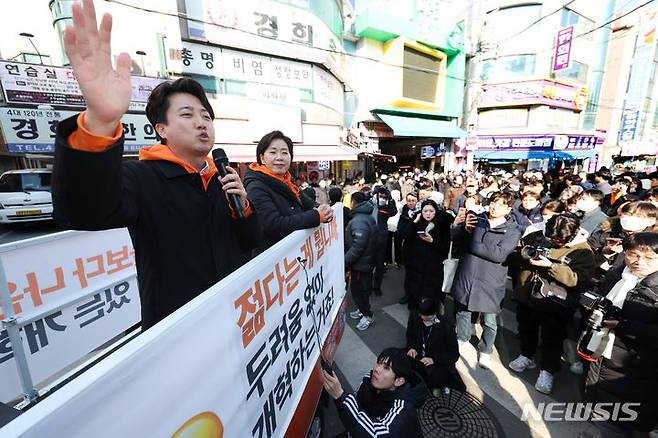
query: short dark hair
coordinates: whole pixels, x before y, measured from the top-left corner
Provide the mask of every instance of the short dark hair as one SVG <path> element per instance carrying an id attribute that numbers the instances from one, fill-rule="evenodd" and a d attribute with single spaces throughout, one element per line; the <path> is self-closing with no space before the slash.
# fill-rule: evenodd
<path id="1" fill-rule="evenodd" d="M 655 171 L 647 175 L 647 178 L 651 180 L 651 179 L 655 179 L 658 180 L 658 171 Z"/>
<path id="2" fill-rule="evenodd" d="M 573 239 L 577 234 L 580 227 L 580 223 L 578 219 L 574 217 L 561 214 L 552 216 L 546 223 L 546 226 L 544 235 L 549 238 L 553 238 L 562 242 L 565 244 L 573 240 Z"/>
<path id="3" fill-rule="evenodd" d="M 418 305 L 418 310 L 419 314 L 427 316 L 436 314 L 437 310 L 437 306 L 435 300 L 430 297 L 426 297 L 421 299 Z"/>
<path id="4" fill-rule="evenodd" d="M 414 191 L 408 193 L 407 194 L 405 197 L 406 198 L 410 196 L 412 196 L 416 198 L 417 200 L 418 198 L 418 194 Z"/>
<path id="5" fill-rule="evenodd" d="M 624 204 L 621 208 L 621 214 L 626 214 L 650 218 L 658 219 L 658 208 L 650 202 L 646 201 L 634 201 Z"/>
<path id="6" fill-rule="evenodd" d="M 640 232 L 632 234 L 623 241 L 623 247 L 625 251 L 636 249 L 649 249 L 658 255 L 658 233 L 648 232 Z"/>
<path id="7" fill-rule="evenodd" d="M 609 171 L 601 169 L 595 173 L 595 177 L 596 176 L 603 179 L 607 181 L 610 181 L 610 175 Z"/>
<path id="8" fill-rule="evenodd" d="M 643 200 L 648 201 L 649 201 L 652 199 L 658 199 L 658 188 L 652 188 L 654 189 L 647 190 L 643 197 Z"/>
<path id="9" fill-rule="evenodd" d="M 498 191 L 493 193 L 492 193 L 490 197 L 489 198 L 489 204 L 495 203 L 502 199 L 503 203 L 510 207 L 514 207 L 514 199 L 513 195 L 507 192 L 502 191 Z"/>
<path id="10" fill-rule="evenodd" d="M 260 156 L 267 150 L 273 141 L 279 139 L 284 141 L 287 145 L 292 163 L 293 155 L 293 144 L 292 140 L 281 132 L 282 131 L 275 130 L 264 135 L 259 142 L 256 149 L 256 159 L 258 164 L 262 164 Z"/>
<path id="11" fill-rule="evenodd" d="M 554 199 L 550 199 L 543 204 L 541 211 L 548 210 L 555 213 L 563 213 L 566 209 L 564 202 Z"/>
<path id="12" fill-rule="evenodd" d="M 359 204 L 366 201 L 368 199 L 367 194 L 361 191 L 356 191 L 351 194 L 351 202 L 355 204 Z"/>
<path id="13" fill-rule="evenodd" d="M 397 378 L 403 378 L 408 380 L 412 372 L 412 366 L 409 358 L 401 349 L 395 348 L 385 348 L 377 358 L 377 363 L 390 367 Z"/>
<path id="14" fill-rule="evenodd" d="M 428 205 L 433 207 L 436 213 L 438 213 L 439 209 L 438 205 L 434 200 L 430 199 L 425 199 L 427 200 L 422 201 L 421 206 L 421 211 L 425 206 L 429 206 Z"/>
<path id="15" fill-rule="evenodd" d="M 329 198 L 332 203 L 340 202 L 343 197 L 343 190 L 338 187 L 331 187 L 328 192 L 328 194 Z"/>
<path id="16" fill-rule="evenodd" d="M 208 100 L 205 91 L 199 82 L 193 79 L 184 77 L 173 81 L 162 82 L 154 88 L 149 97 L 145 111 L 147 118 L 152 126 L 155 128 L 156 124 L 161 123 L 167 124 L 166 114 L 170 106 L 169 98 L 171 95 L 179 93 L 189 94 L 198 98 L 202 105 L 208 112 L 212 120 L 215 117 L 213 109 Z M 156 130 L 156 137 L 162 144 L 166 144 L 166 139 L 161 138 Z"/>
<path id="17" fill-rule="evenodd" d="M 302 188 L 302 193 L 303 193 L 308 197 L 314 202 L 316 202 L 316 198 L 317 196 L 316 192 L 314 188 L 309 186 L 303 189 Z"/>
<path id="18" fill-rule="evenodd" d="M 620 184 L 625 185 L 629 189 L 632 182 L 631 178 L 627 176 L 618 176 L 613 180 L 613 184 Z"/>
<path id="19" fill-rule="evenodd" d="M 529 190 L 521 193 L 520 199 L 522 200 L 527 197 L 531 197 L 538 201 L 540 201 L 542 197 L 541 195 L 542 194 L 532 190 Z"/>
<path id="20" fill-rule="evenodd" d="M 582 196 L 588 195 L 586 196 L 588 196 L 597 202 L 601 203 L 604 197 L 604 195 L 602 191 L 595 189 L 589 189 L 584 191 L 581 195 Z"/>

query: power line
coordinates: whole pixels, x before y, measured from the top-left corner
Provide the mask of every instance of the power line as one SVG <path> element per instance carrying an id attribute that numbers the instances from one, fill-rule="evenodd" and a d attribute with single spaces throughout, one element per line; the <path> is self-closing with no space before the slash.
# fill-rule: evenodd
<path id="1" fill-rule="evenodd" d="M 498 45 L 511 39 L 523 33 L 545 19 L 561 11 L 565 8 L 577 0 L 571 0 L 562 6 L 558 9 L 546 15 L 541 17 L 533 22 L 529 25 L 518 32 L 499 41 L 492 44 L 494 45 Z"/>

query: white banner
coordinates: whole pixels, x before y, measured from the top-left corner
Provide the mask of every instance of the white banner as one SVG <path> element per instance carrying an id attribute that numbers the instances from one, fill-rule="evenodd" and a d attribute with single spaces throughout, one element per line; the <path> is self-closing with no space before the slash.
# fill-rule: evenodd
<path id="1" fill-rule="evenodd" d="M 138 322 L 140 318 L 139 294 L 135 277 L 134 254 L 131 241 L 126 228 L 106 231 L 91 233 L 68 232 L 36 239 L 38 243 L 32 243 L 0 253 L 0 258 L 5 270 L 14 313 L 21 318 L 31 318 L 46 308 L 52 308 L 91 291 L 100 290 L 95 295 L 30 323 L 20 330 L 34 384 L 42 382 Z M 0 333 L 0 401 L 6 402 L 19 396 L 22 390 L 7 332 L 3 329 Z M 0 304 L 0 321 L 4 318 L 4 312 Z"/>
<path id="2" fill-rule="evenodd" d="M 29 64 L 14 62 L 0 61 L 0 80 L 7 103 L 19 103 L 42 104 L 82 107 L 86 106 L 80 89 L 72 69 L 43 65 Z M 135 76 L 131 78 L 132 88 L 132 96 L 129 110 L 134 111 L 144 110 L 149 96 L 154 87 L 166 79 L 162 79 Z"/>
<path id="3" fill-rule="evenodd" d="M 0 109 L 0 127 L 3 133 L 8 152 L 23 153 L 53 153 L 57 124 L 61 121 L 76 114 L 76 112 L 66 111 L 16 108 L 5 107 Z M 122 121 L 125 137 L 124 152 L 137 152 L 139 148 L 157 143 L 155 131 L 144 114 L 124 114 Z"/>
<path id="4" fill-rule="evenodd" d="M 284 435 L 319 357 L 318 334 L 321 340 L 326 339 L 345 294 L 342 213 L 342 204 L 335 208 L 336 220 L 319 228 L 295 232 L 120 349 L 0 430 L 0 435 L 32 437 L 50 436 L 55 430 L 59 436 L 76 437 L 156 436 L 279 437 Z"/>

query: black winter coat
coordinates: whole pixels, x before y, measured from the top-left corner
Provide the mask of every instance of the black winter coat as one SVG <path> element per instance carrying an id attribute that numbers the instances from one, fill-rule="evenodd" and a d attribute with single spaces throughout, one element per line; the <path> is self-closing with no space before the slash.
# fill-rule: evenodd
<path id="1" fill-rule="evenodd" d="M 447 319 L 439 317 L 439 320 L 432 325 L 428 335 L 424 341 L 423 329 L 424 325 L 420 317 L 417 313 L 410 316 L 407 326 L 406 335 L 407 344 L 406 349 L 407 351 L 412 348 L 418 352 L 417 360 L 426 357 L 432 358 L 435 366 L 442 367 L 450 366 L 453 367 L 459 358 L 459 351 L 455 328 Z M 423 353 L 423 343 L 426 345 Z"/>
<path id="2" fill-rule="evenodd" d="M 435 226 L 429 233 L 433 240 L 431 244 L 420 238 L 417 232 L 425 230 L 427 223 L 423 218 L 417 223 L 409 221 L 399 222 L 398 227 L 404 239 L 406 252 L 408 259 L 405 264 L 408 277 L 407 287 L 409 292 L 419 299 L 430 296 L 439 302 L 438 296 L 441 291 L 443 280 L 443 262 L 448 256 L 450 241 L 450 227 L 453 217 L 444 211 L 438 211 L 434 219 Z"/>
<path id="3" fill-rule="evenodd" d="M 538 223 L 543 221 L 543 217 L 541 213 L 542 205 L 540 204 L 536 206 L 536 207 L 529 211 L 521 205 L 514 209 L 512 213 L 521 230 L 522 233 L 525 232 L 526 228 L 534 223 Z"/>
<path id="4" fill-rule="evenodd" d="M 65 228 L 83 230 L 99 230 L 127 227 L 134 246 L 141 304 L 142 328 L 147 329 L 240 267 L 248 258 L 248 253 L 260 243 L 261 229 L 255 212 L 244 220 L 231 219 L 226 197 L 217 178 L 213 178 L 205 191 L 199 173 L 188 173 L 181 165 L 167 161 L 122 161 L 124 137 L 103 152 L 89 152 L 70 148 L 67 143 L 68 136 L 77 129 L 76 116 L 59 122 L 55 144 L 55 157 L 53 175 L 53 189 L 54 219 Z"/>
<path id="5" fill-rule="evenodd" d="M 635 422 L 618 422 L 618 426 L 639 431 L 650 431 L 658 424 L 658 400 L 656 396 L 658 392 L 658 273 L 654 273 L 641 281 L 629 292 L 623 305 L 619 324 L 614 330 L 615 338 L 610 359 L 603 358 L 590 366 L 585 383 L 585 400 L 595 402 L 640 402 L 642 406 L 633 408 L 640 414 Z M 622 267 L 609 273 L 600 284 L 599 294 L 606 295 L 621 277 Z"/>
<path id="6" fill-rule="evenodd" d="M 405 267 L 410 263 L 411 257 L 411 252 L 410 250 L 411 246 L 403 236 L 402 231 L 415 219 L 415 215 L 420 213 L 412 211 L 410 216 L 410 209 L 405 205 L 404 205 L 401 212 L 398 223 L 398 228 L 396 233 L 396 237 L 402 241 L 402 263 Z"/>
<path id="7" fill-rule="evenodd" d="M 304 229 L 312 228 L 320 225 L 320 213 L 314 209 L 314 202 L 303 193 L 297 198 L 290 188 L 282 182 L 263 173 L 247 169 L 244 180 L 249 199 L 257 212 L 263 227 L 263 239 L 256 253 L 263 252 L 294 231 Z"/>
<path id="8" fill-rule="evenodd" d="M 467 307 L 469 311 L 491 313 L 498 313 L 501 309 L 501 304 L 506 292 L 506 279 L 508 270 L 507 259 L 515 248 L 521 237 L 521 233 L 514 219 L 508 217 L 506 222 L 494 228 L 490 228 L 488 219 L 483 214 L 471 234 L 466 232 L 463 224 L 452 227 L 454 245 L 461 247 L 462 252 L 451 290 L 453 298 Z"/>
<path id="9" fill-rule="evenodd" d="M 374 219 L 372 216 L 373 207 L 372 203 L 365 201 L 354 207 L 351 211 L 352 218 L 348 224 L 345 233 L 345 261 L 346 269 L 362 272 L 370 272 L 374 269 L 375 259 L 376 227 Z"/>

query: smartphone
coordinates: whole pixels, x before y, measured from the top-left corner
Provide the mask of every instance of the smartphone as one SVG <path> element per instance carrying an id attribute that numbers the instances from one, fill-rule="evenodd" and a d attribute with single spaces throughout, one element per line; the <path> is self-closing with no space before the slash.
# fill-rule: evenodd
<path id="1" fill-rule="evenodd" d="M 427 233 L 423 230 L 419 231 L 417 231 L 417 234 L 422 235 Z"/>
<path id="2" fill-rule="evenodd" d="M 320 356 L 321 366 L 323 370 L 324 370 L 329 374 L 334 375 L 333 369 L 331 365 L 326 361 L 325 360 L 321 354 Z"/>

